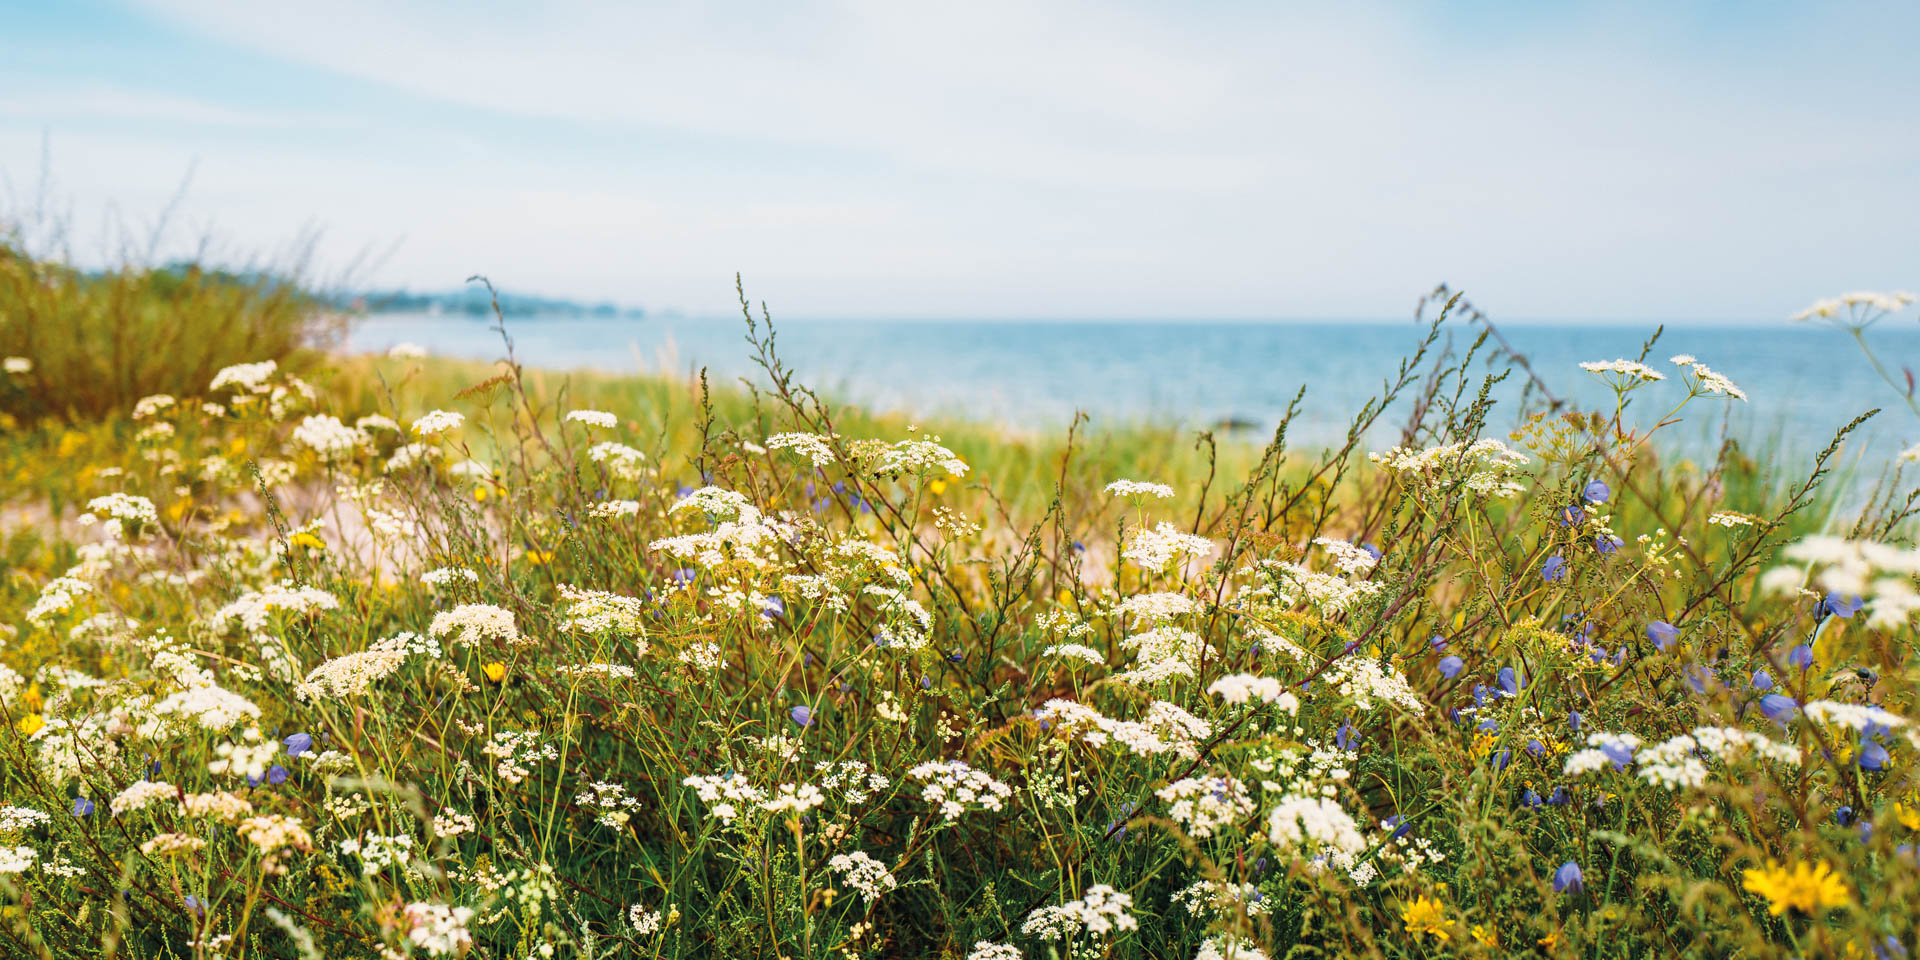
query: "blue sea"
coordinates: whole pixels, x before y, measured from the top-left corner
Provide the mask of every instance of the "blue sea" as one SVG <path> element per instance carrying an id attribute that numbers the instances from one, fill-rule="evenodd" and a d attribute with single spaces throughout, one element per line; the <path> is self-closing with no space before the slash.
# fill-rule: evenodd
<path id="1" fill-rule="evenodd" d="M 958 415 L 1029 431 L 1063 427 L 1077 410 L 1088 413 L 1095 427 L 1150 421 L 1199 429 L 1239 422 L 1248 437 L 1264 439 L 1303 384 L 1307 394 L 1289 437 L 1299 446 L 1339 443 L 1350 416 L 1392 376 L 1426 330 L 1412 321 L 1265 322 L 806 320 L 779 324 L 779 353 L 804 382 L 839 400 L 922 415 Z M 1874 406 L 1884 410 L 1846 451 L 1864 465 L 1883 464 L 1920 439 L 1920 422 L 1889 384 L 1875 375 L 1850 337 L 1832 329 L 1777 322 L 1734 325 L 1669 325 L 1647 360 L 1672 375 L 1668 356 L 1689 352 L 1745 389 L 1750 402 L 1697 398 L 1662 435 L 1697 451 L 1717 445 L 1722 429 L 1756 449 L 1799 456 L 1816 451 L 1849 419 Z M 532 317 L 507 321 L 521 363 L 544 368 L 687 374 L 706 366 L 715 382 L 757 375 L 739 318 L 710 320 Z M 1636 356 L 1656 324 L 1515 324 L 1498 329 L 1558 396 L 1611 411 L 1612 393 L 1577 363 Z M 377 352 L 406 341 L 447 356 L 493 360 L 505 352 L 490 319 L 443 315 L 384 314 L 363 320 L 350 337 L 349 350 Z M 1902 364 L 1920 366 L 1920 326 L 1908 322 L 1870 329 L 1869 340 L 1897 378 Z M 1640 426 L 1649 426 L 1682 396 L 1677 376 L 1637 392 Z M 1502 432 L 1518 419 L 1524 374 L 1517 370 L 1496 392 L 1492 425 Z M 1462 353 L 1481 329 L 1464 322 L 1452 326 L 1440 344 Z M 1389 442 L 1410 406 L 1403 400 L 1369 440 Z"/>

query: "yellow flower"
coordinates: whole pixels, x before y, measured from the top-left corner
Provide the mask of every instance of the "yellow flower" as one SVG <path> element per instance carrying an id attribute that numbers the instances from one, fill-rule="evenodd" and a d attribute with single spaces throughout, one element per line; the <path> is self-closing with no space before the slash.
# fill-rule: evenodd
<path id="1" fill-rule="evenodd" d="M 1771 863 L 1766 869 L 1748 869 L 1743 872 L 1743 888 L 1769 900 L 1769 913 L 1777 917 L 1791 908 L 1810 915 L 1820 908 L 1833 908 L 1847 905 L 1851 899 L 1847 886 L 1823 860 L 1815 864 L 1798 863 L 1790 870 L 1778 863 Z"/>
<path id="2" fill-rule="evenodd" d="M 22 716 L 16 723 L 16 730 L 23 736 L 31 736 L 44 726 L 44 719 L 40 714 L 30 713 Z"/>
<path id="3" fill-rule="evenodd" d="M 488 497 L 488 490 L 483 486 L 477 486 L 473 492 L 474 499 L 478 502 L 485 502 Z"/>
<path id="4" fill-rule="evenodd" d="M 941 479 L 934 479 L 929 482 L 928 487 L 931 493 L 937 496 L 943 494 L 947 487 L 946 481 Z"/>
<path id="5" fill-rule="evenodd" d="M 502 682 L 506 674 L 506 664 L 496 661 L 485 664 L 482 669 L 488 680 L 495 683 Z"/>
<path id="6" fill-rule="evenodd" d="M 1496 933 L 1479 924 L 1474 924 L 1469 931 L 1474 940 L 1485 946 L 1497 948 L 1499 944 L 1499 939 Z"/>
<path id="7" fill-rule="evenodd" d="M 540 551 L 529 548 L 525 552 L 525 556 L 528 561 L 535 565 L 543 565 L 549 563 L 552 559 L 553 555 L 553 551 Z"/>
<path id="8" fill-rule="evenodd" d="M 324 541 L 311 532 L 304 531 L 294 534 L 289 540 L 290 545 L 305 547 L 315 550 L 325 550 L 326 546 Z"/>
<path id="9" fill-rule="evenodd" d="M 1560 931 L 1556 930 L 1543 937 L 1538 939 L 1537 944 L 1542 948 L 1550 952 L 1557 946 Z"/>
<path id="10" fill-rule="evenodd" d="M 1909 830 L 1920 831 L 1920 806 L 1905 803 L 1895 802 L 1892 807 L 1897 821 Z"/>
<path id="11" fill-rule="evenodd" d="M 1422 894 L 1411 904 L 1405 907 L 1401 914 L 1407 932 L 1415 934 L 1431 934 L 1443 942 L 1450 940 L 1452 922 L 1445 917 L 1440 903 Z"/>

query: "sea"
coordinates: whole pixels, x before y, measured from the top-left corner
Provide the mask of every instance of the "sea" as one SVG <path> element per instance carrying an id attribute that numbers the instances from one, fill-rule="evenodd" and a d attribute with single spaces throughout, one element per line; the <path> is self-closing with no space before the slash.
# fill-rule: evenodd
<path id="1" fill-rule="evenodd" d="M 1269 435 L 1301 387 L 1307 389 L 1288 436 L 1295 447 L 1341 443 L 1353 414 L 1394 375 L 1428 329 L 1416 321 L 1138 321 L 878 320 L 791 320 L 778 324 L 777 352 L 802 382 L 839 401 L 922 416 L 959 416 L 1026 432 L 1062 429 L 1080 411 L 1095 429 L 1149 423 L 1259 440 Z M 1670 445 L 1705 453 L 1729 435 L 1756 453 L 1796 459 L 1811 456 L 1857 414 L 1882 409 L 1845 447 L 1846 457 L 1861 467 L 1883 468 L 1920 440 L 1920 418 L 1905 404 L 1903 366 L 1920 370 L 1920 323 L 1870 328 L 1867 339 L 1901 389 L 1878 376 L 1851 337 L 1835 329 L 1782 322 L 1668 325 L 1646 359 L 1671 377 L 1638 391 L 1628 422 L 1651 428 L 1685 395 L 1670 356 L 1690 353 L 1744 389 L 1749 400 L 1695 398 L 1659 434 Z M 761 381 L 741 318 L 508 317 L 506 328 L 520 363 L 531 367 L 687 376 L 705 368 L 715 384 L 745 377 Z M 1553 395 L 1582 407 L 1612 412 L 1612 391 L 1578 363 L 1639 356 L 1656 323 L 1535 323 L 1499 324 L 1498 333 Z M 494 320 L 447 314 L 377 314 L 361 320 L 349 336 L 348 350 L 373 353 L 408 342 L 440 355 L 491 361 L 506 354 Z M 1497 436 L 1535 408 L 1540 395 L 1522 396 L 1528 374 L 1517 368 L 1495 391 L 1490 423 Z M 1462 355 L 1483 328 L 1467 320 L 1444 328 L 1439 348 Z M 1373 445 L 1395 438 L 1412 404 L 1404 399 L 1385 415 L 1367 440 Z M 1508 362 L 1495 356 L 1470 367 L 1473 385 Z"/>

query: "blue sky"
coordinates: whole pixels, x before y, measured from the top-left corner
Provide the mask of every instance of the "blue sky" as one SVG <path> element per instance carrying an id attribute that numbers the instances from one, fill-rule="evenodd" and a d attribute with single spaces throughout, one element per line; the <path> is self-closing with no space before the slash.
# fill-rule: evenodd
<path id="1" fill-rule="evenodd" d="M 0 2 L 0 204 L 17 219 L 36 208 L 44 152 L 65 246 L 82 262 L 112 257 L 156 220 L 192 171 L 162 254 L 209 248 L 226 259 L 284 257 L 311 230 L 317 272 L 373 284 L 444 290 L 481 271 L 507 288 L 715 314 L 727 310 L 735 270 L 786 316 L 935 317 L 1376 317 L 1404 315 L 1421 292 L 1443 279 L 1507 318 L 1774 319 L 1842 289 L 1919 286 L 1920 75 L 1908 60 L 1920 8 L 1908 3 L 1390 4 L 867 3 L 643 4 L 96 2 Z"/>

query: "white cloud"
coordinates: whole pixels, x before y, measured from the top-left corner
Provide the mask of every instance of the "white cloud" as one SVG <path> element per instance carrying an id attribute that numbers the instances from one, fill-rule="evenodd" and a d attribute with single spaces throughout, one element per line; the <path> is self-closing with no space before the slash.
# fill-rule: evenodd
<path id="1" fill-rule="evenodd" d="M 1585 14 L 1542 31 L 1438 30 L 1426 7 L 1128 9 L 1110 4 L 817 2 L 761 6 L 551 4 L 512 11 L 349 0 L 323 5 L 147 0 L 153 12 L 223 41 L 437 102 L 495 111 L 503 120 L 459 141 L 344 138 L 336 147 L 284 144 L 269 132 L 210 144 L 187 131 L 115 154 L 55 130 L 56 151 L 80 158 L 91 184 L 113 196 L 113 171 L 152 156 L 204 156 L 196 198 L 208 218 L 252 237 L 318 217 L 362 246 L 405 234 L 392 277 L 438 287 L 481 269 L 519 288 L 723 309 L 733 269 L 790 312 L 818 314 L 1397 314 L 1436 279 L 1449 279 L 1505 314 L 1771 315 L 1829 289 L 1900 282 L 1905 224 L 1883 212 L 1920 204 L 1920 175 L 1888 158 L 1913 155 L 1920 134 L 1887 111 L 1920 91 L 1896 63 L 1854 54 L 1864 22 L 1858 13 L 1710 36 L 1660 8 Z M 616 144 L 576 156 L 565 146 L 518 142 L 558 122 Z M 1820 69 L 1788 73 L 1760 46 L 1788 35 Z"/>

